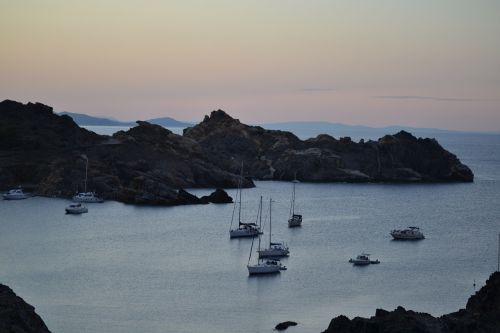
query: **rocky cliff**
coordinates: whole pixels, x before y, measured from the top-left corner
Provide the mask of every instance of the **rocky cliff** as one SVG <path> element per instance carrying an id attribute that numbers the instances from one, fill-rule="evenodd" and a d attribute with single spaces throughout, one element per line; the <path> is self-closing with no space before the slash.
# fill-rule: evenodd
<path id="1" fill-rule="evenodd" d="M 19 297 L 7 286 L 0 284 L 0 332 L 7 333 L 50 333 L 50 332 L 43 321 L 35 312 L 34 307 L 26 303 L 23 299 Z"/>
<path id="2" fill-rule="evenodd" d="M 181 189 L 187 187 L 237 187 L 239 176 L 228 172 L 213 164 L 205 157 L 201 147 L 195 141 L 175 134 L 160 126 L 142 122 L 128 131 L 115 133 L 112 137 L 98 135 L 79 127 L 67 116 L 59 116 L 53 113 L 52 108 L 41 104 L 23 104 L 11 101 L 5 101 L 0 104 L 0 187 L 4 189 L 21 185 L 32 190 L 38 195 L 68 197 L 84 189 L 85 164 L 88 159 L 88 180 L 87 189 L 96 191 L 107 199 L 112 199 L 128 203 L 170 205 L 205 203 L 209 198 L 203 201 Z M 252 180 L 245 180 L 245 186 L 253 186 Z"/>
<path id="3" fill-rule="evenodd" d="M 452 154 L 445 150 L 433 139 L 418 139 L 405 132 L 386 136 L 376 141 L 354 143 L 348 138 L 336 139 L 325 134 L 303 142 L 290 132 L 270 130 L 243 124 L 220 110 L 213 112 L 196 126 L 186 129 L 182 137 L 160 126 L 138 121 L 136 127 L 116 133 L 112 136 L 98 135 L 77 126 L 70 117 L 56 115 L 50 107 L 37 103 L 24 104 L 7 100 L 0 103 L 0 190 L 21 185 L 39 195 L 67 197 L 84 189 L 85 161 L 89 160 L 87 190 L 96 191 L 105 198 L 130 203 L 172 205 L 207 202 L 211 197 L 201 200 L 180 189 L 190 187 L 232 188 L 237 186 L 241 164 L 244 163 L 245 187 L 254 186 L 250 178 L 261 179 L 292 180 L 295 176 L 302 181 L 338 181 L 361 182 L 373 181 L 408 182 L 473 181 L 473 173 Z"/>
<path id="4" fill-rule="evenodd" d="M 340 316 L 333 319 L 325 333 L 436 333 L 500 333 L 500 272 L 494 272 L 487 281 L 485 286 L 480 289 L 476 294 L 470 297 L 467 303 L 466 308 L 437 318 L 425 313 L 419 313 L 399 307 L 391 312 L 379 309 L 376 310 L 375 316 L 368 319 L 357 317 L 351 320 L 344 316 Z"/>
<path id="5" fill-rule="evenodd" d="M 246 125 L 228 115 L 222 110 L 214 111 L 199 124 L 184 130 L 184 136 L 198 142 L 209 155 L 211 161 L 222 168 L 236 173 L 242 160 L 247 174 L 257 179 L 292 180 L 296 174 L 298 180 L 325 182 L 345 181 L 350 182 L 444 182 L 453 181 L 468 182 L 473 181 L 473 174 L 469 168 L 461 163 L 456 156 L 442 148 L 435 139 L 416 138 L 409 133 L 402 131 L 394 135 L 386 135 L 377 141 L 353 142 L 349 137 L 336 139 L 328 135 L 322 135 L 303 141 L 291 133 L 277 130 L 266 130 L 261 127 Z"/>

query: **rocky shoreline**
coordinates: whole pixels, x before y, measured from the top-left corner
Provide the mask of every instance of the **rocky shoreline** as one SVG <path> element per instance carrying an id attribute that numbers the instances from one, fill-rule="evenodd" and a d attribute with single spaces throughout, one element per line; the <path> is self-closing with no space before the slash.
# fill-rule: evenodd
<path id="1" fill-rule="evenodd" d="M 99 135 L 79 127 L 69 116 L 54 114 L 51 107 L 38 103 L 23 104 L 15 101 L 6 100 L 0 103 L 0 189 L 7 189 L 21 185 L 38 195 L 70 198 L 76 191 L 82 191 L 86 159 L 88 159 L 88 189 L 97 192 L 106 199 L 135 204 L 172 205 L 206 203 L 209 198 L 200 199 L 182 189 L 189 188 L 234 188 L 238 186 L 241 163 L 244 164 L 244 187 L 254 186 L 252 179 L 265 180 L 291 180 L 295 178 L 310 182 L 472 182 L 474 177 L 472 171 L 460 162 L 456 156 L 442 148 L 436 140 L 417 138 L 406 132 L 383 136 L 380 140 L 355 143 L 349 138 L 336 139 L 326 134 L 303 141 L 291 133 L 242 124 L 221 110 L 214 111 L 199 124 L 184 130 L 184 135 L 177 135 L 160 126 L 138 121 L 136 126 L 127 131 L 120 131 L 111 136 Z"/>
<path id="2" fill-rule="evenodd" d="M 465 309 L 438 317 L 434 317 L 429 314 L 416 312 L 399 307 L 392 311 L 388 311 L 380 309 L 376 310 L 375 316 L 368 318 L 357 317 L 351 320 L 342 315 L 332 319 L 328 328 L 323 333 L 433 333 L 500 333 L 500 272 L 495 272 L 489 278 L 481 289 L 468 299 Z"/>
<path id="3" fill-rule="evenodd" d="M 10 288 L 0 283 L 0 332 L 9 333 L 51 333 L 41 318 L 35 312 L 35 308 L 27 303 L 20 297 L 15 294 Z"/>

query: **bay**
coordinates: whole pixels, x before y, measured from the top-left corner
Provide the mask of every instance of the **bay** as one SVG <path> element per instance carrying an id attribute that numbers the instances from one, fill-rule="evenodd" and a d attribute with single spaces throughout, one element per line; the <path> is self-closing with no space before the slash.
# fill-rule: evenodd
<path id="1" fill-rule="evenodd" d="M 321 184 L 300 183 L 297 187 L 297 210 L 304 215 L 303 227 L 295 229 L 287 228 L 292 183 L 273 181 L 258 181 L 255 188 L 243 190 L 243 216 L 247 222 L 255 219 L 260 196 L 273 199 L 273 239 L 287 241 L 291 251 L 290 258 L 282 260 L 289 269 L 276 276 L 249 278 L 246 270 L 251 242 L 247 239 L 228 239 L 233 205 L 205 205 L 170 207 L 139 207 L 113 202 L 89 205 L 89 213 L 81 216 L 64 215 L 67 200 L 37 197 L 21 201 L 0 201 L 0 281 L 8 285 L 36 309 L 52 332 L 270 332 L 279 321 L 296 320 L 300 325 L 287 329 L 291 332 L 322 332 L 335 315 L 372 316 L 376 308 L 394 309 L 398 305 L 436 315 L 458 310 L 474 292 L 473 280 L 479 287 L 496 268 L 500 210 L 500 135 L 454 133 L 436 133 L 435 138 L 475 171 L 475 183 L 433 184 Z M 427 239 L 417 242 L 399 242 L 390 240 L 389 230 L 411 225 L 420 225 Z M 382 263 L 366 267 L 353 267 L 347 261 L 364 250 Z M 197 196 L 209 193 L 211 189 L 191 189 Z M 235 190 L 228 190 L 229 194 L 235 198 Z M 360 140 L 354 133 L 353 140 Z"/>

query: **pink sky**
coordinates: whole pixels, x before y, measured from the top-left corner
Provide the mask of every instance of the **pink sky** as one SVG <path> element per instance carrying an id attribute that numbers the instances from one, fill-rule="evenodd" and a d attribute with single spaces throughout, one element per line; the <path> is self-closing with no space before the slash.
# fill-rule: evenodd
<path id="1" fill-rule="evenodd" d="M 66 111 L 131 120 L 168 116 L 182 120 L 199 121 L 212 110 L 222 108 L 235 117 L 249 123 L 302 120 L 316 120 L 375 126 L 400 125 L 481 131 L 500 131 L 500 2 L 484 0 L 412 1 L 296 1 L 260 0 L 249 2 L 223 0 L 215 1 L 92 1 L 80 2 L 49 0 L 45 1 L 15 1 L 3 3 L 0 15 L 0 99 L 11 99 L 23 102 L 39 101 L 54 107 L 56 111 Z"/>

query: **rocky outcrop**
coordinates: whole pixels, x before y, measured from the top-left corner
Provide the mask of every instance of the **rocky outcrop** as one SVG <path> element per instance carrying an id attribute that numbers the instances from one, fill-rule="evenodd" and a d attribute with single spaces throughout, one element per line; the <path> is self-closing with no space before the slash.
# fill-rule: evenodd
<path id="1" fill-rule="evenodd" d="M 35 312 L 35 308 L 27 303 L 21 298 L 16 295 L 10 288 L 0 283 L 0 332 L 9 333 L 50 333 L 50 332 L 43 321 Z"/>
<path id="2" fill-rule="evenodd" d="M 97 192 L 105 198 L 136 204 L 173 205 L 205 202 L 209 199 L 194 198 L 181 188 L 233 188 L 238 186 L 240 169 L 243 162 L 244 187 L 254 186 L 251 178 L 261 179 L 292 180 L 295 176 L 302 181 L 340 181 L 357 182 L 378 181 L 403 182 L 472 181 L 473 173 L 453 155 L 445 150 L 433 139 L 418 139 L 405 132 L 386 136 L 376 141 L 355 143 L 348 138 L 336 139 L 328 135 L 321 135 L 313 139 L 302 141 L 290 132 L 270 130 L 243 124 L 220 110 L 213 112 L 196 126 L 186 129 L 182 137 L 160 126 L 141 121 L 134 128 L 116 133 L 112 136 L 98 135 L 77 126 L 70 117 L 55 115 L 51 108 L 39 103 L 23 104 L 7 100 L 0 103 L 0 189 L 8 189 L 20 185 L 38 195 L 68 197 L 84 189 L 85 163 L 88 159 L 88 190 Z M 216 196 L 213 201 L 228 202 L 228 198 Z"/>
<path id="3" fill-rule="evenodd" d="M 296 322 L 290 321 L 285 321 L 280 323 L 275 326 L 275 330 L 281 331 L 286 329 L 291 326 L 296 326 L 297 324 Z"/>
<path id="4" fill-rule="evenodd" d="M 406 333 L 496 333 L 500 332 L 500 272 L 494 272 L 487 281 L 485 286 L 479 290 L 476 294 L 470 297 L 467 303 L 466 308 L 437 318 L 425 313 L 419 313 L 399 307 L 391 312 L 379 309 L 376 310 L 375 316 L 368 319 L 357 317 L 351 320 L 344 316 L 339 316 L 333 319 L 328 328 L 324 333 L 393 333 L 397 332 Z"/>
<path id="5" fill-rule="evenodd" d="M 204 203 L 215 203 L 219 204 L 224 203 L 233 203 L 233 200 L 224 190 L 220 189 L 216 189 L 215 191 L 208 196 L 203 196 L 200 198 L 203 204 Z"/>
<path id="6" fill-rule="evenodd" d="M 296 174 L 297 179 L 305 181 L 388 182 L 446 182 L 453 181 L 468 182 L 473 181 L 473 174 L 469 168 L 461 163 L 456 156 L 442 148 L 436 140 L 417 138 L 406 132 L 402 131 L 394 135 L 387 135 L 377 141 L 372 141 L 355 143 L 348 137 L 336 139 L 328 135 L 322 135 L 303 141 L 291 133 L 282 131 L 266 130 L 257 126 L 248 126 L 231 117 L 221 110 L 214 111 L 198 125 L 184 130 L 184 136 L 198 142 L 209 155 L 211 162 L 235 173 L 239 170 L 241 161 L 245 162 L 245 174 L 260 179 L 292 180 Z"/>
<path id="7" fill-rule="evenodd" d="M 88 159 L 88 190 L 96 191 L 105 198 L 136 204 L 171 205 L 203 203 L 200 199 L 180 189 L 188 187 L 208 187 L 225 188 L 238 187 L 239 175 L 227 171 L 209 161 L 198 143 L 190 139 L 175 134 L 160 126 L 139 121 L 137 126 L 129 130 L 116 133 L 111 137 L 98 135 L 77 126 L 69 117 L 55 115 L 50 107 L 40 104 L 23 104 L 10 101 L 0 102 L 0 188 L 8 188 L 21 185 L 38 195 L 49 196 L 70 197 L 78 190 L 84 190 L 85 163 Z M 252 180 L 245 179 L 243 186 L 253 186 Z"/>

